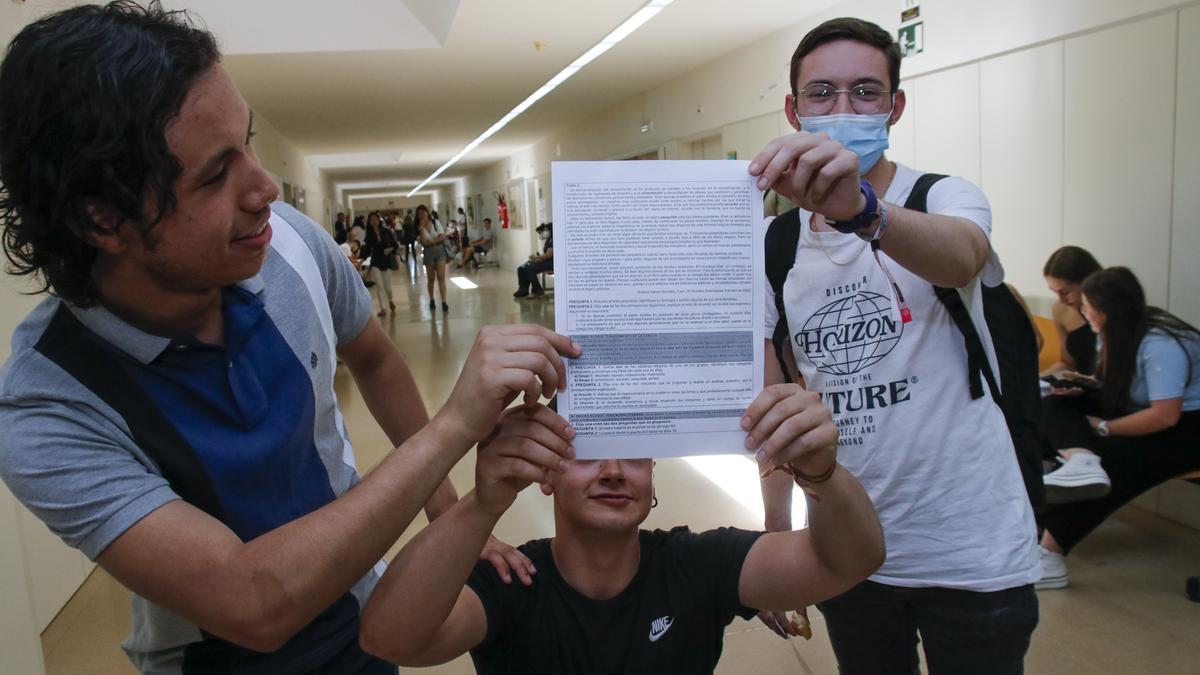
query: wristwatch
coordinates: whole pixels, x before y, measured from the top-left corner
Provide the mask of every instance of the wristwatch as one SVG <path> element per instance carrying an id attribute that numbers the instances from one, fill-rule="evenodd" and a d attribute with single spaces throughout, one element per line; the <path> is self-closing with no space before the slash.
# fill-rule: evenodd
<path id="1" fill-rule="evenodd" d="M 1107 420 L 1102 420 L 1097 423 L 1095 430 L 1096 434 L 1101 437 L 1108 437 L 1110 433 Z"/>
<path id="2" fill-rule="evenodd" d="M 863 210 L 857 215 L 849 219 L 837 221 L 825 218 L 827 224 L 842 233 L 847 234 L 853 233 L 871 226 L 879 217 L 879 201 L 870 183 L 865 180 L 860 180 L 860 191 L 867 200 Z"/>

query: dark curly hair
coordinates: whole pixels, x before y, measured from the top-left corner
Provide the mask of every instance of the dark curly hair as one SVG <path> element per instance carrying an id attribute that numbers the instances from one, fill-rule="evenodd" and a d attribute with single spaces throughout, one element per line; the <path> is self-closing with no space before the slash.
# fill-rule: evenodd
<path id="1" fill-rule="evenodd" d="M 176 208 L 173 185 L 183 169 L 166 144 L 165 127 L 176 117 L 190 88 L 203 73 L 220 61 L 220 53 L 213 34 L 193 26 L 185 12 L 163 10 L 157 0 L 144 7 L 124 0 L 103 5 L 80 6 L 47 16 L 25 27 L 11 42 L 0 68 L 0 223 L 10 274 L 39 277 L 42 292 L 49 290 L 62 299 L 81 306 L 94 305 L 98 292 L 91 273 L 97 254 L 88 237 L 103 230 L 88 213 L 89 205 L 100 205 L 112 211 L 120 223 L 135 226 L 151 247 L 150 230 Z"/>

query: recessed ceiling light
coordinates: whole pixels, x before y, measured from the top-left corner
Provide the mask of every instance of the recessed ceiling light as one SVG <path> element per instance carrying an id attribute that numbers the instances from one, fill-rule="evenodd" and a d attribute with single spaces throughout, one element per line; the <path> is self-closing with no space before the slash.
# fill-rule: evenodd
<path id="1" fill-rule="evenodd" d="M 675 0 L 650 0 L 629 18 L 530 95 L 445 163 L 409 193 L 411 196 L 494 134 L 593 60 L 629 36 Z"/>

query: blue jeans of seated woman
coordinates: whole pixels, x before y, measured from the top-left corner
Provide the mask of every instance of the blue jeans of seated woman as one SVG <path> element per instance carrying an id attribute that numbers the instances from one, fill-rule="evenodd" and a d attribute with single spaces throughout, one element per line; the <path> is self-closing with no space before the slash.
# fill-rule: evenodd
<path id="1" fill-rule="evenodd" d="M 1031 585 L 991 592 L 978 592 L 941 588 L 906 588 L 865 581 L 843 594 L 817 605 L 824 616 L 841 675 L 915 675 L 919 673 L 917 647 L 920 641 L 924 642 L 925 661 L 930 674 L 1013 675 L 1023 673 L 1024 658 L 1029 646 L 1032 633 L 1038 622 L 1038 600 Z"/>
<path id="2" fill-rule="evenodd" d="M 542 261 L 525 264 L 517 268 L 519 286 L 518 291 L 525 292 L 529 290 L 532 285 L 532 292 L 539 295 L 543 290 L 538 279 L 538 275 L 542 272 L 553 271 L 553 260 Z"/>

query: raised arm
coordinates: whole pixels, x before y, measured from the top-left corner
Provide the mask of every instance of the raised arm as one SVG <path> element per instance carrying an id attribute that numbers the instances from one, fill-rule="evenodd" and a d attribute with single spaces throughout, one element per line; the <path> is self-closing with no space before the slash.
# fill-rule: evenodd
<path id="1" fill-rule="evenodd" d="M 533 401 L 539 395 L 553 395 L 565 378 L 560 354 L 578 356 L 578 348 L 568 339 L 539 326 L 485 327 L 477 338 L 453 393 L 442 411 L 379 464 L 359 485 L 320 509 L 244 543 L 224 524 L 180 500 L 156 509 L 118 537 L 99 557 L 97 561 L 126 587 L 224 639 L 256 651 L 273 651 L 342 595 L 382 557 L 425 504 L 451 468 L 472 445 L 488 436 L 505 407 L 520 394 Z"/>
<path id="2" fill-rule="evenodd" d="M 743 565 L 739 583 L 740 601 L 754 609 L 783 611 L 812 604 L 844 592 L 878 569 L 884 559 L 884 543 L 882 531 L 871 501 L 859 483 L 836 462 L 837 433 L 828 410 L 822 406 L 818 396 L 794 383 L 766 387 L 747 411 L 743 426 L 750 433 L 747 445 L 759 448 L 760 467 L 787 466 L 799 479 L 808 495 L 809 527 L 803 531 L 766 533 L 754 544 Z"/>
<path id="3" fill-rule="evenodd" d="M 823 134 L 798 132 L 772 140 L 750 163 L 749 172 L 759 177 L 758 188 L 772 188 L 806 210 L 837 220 L 849 220 L 865 209 L 866 201 L 859 189 L 858 159 L 855 154 Z M 982 229 L 966 218 L 913 211 L 888 202 L 887 207 L 889 225 L 880 242 L 884 251 L 906 269 L 935 285 L 951 287 L 965 287 L 979 274 L 989 257 L 990 245 Z M 877 225 L 863 232 L 871 235 Z"/>
<path id="4" fill-rule="evenodd" d="M 428 666 L 446 662 L 477 646 L 487 634 L 487 615 L 478 595 L 465 585 L 480 552 L 497 521 L 512 504 L 520 490 L 544 478 L 546 472 L 561 470 L 562 462 L 572 456 L 569 443 L 574 433 L 564 419 L 547 407 L 510 409 L 492 438 L 480 446 L 476 467 L 476 488 L 415 537 L 397 555 L 373 593 L 363 612 L 360 642 L 365 651 L 403 666 Z"/>
<path id="5" fill-rule="evenodd" d="M 404 442 L 428 423 L 429 419 L 423 400 L 410 370 L 401 354 L 377 322 L 369 321 L 360 336 L 338 349 L 338 355 L 346 364 L 370 412 L 387 436 L 393 447 L 400 447 Z M 452 484 L 447 478 L 438 487 L 425 505 L 426 516 L 431 520 L 447 510 L 458 498 Z"/>
<path id="6" fill-rule="evenodd" d="M 763 478 L 760 484 L 765 516 L 764 529 L 771 532 L 781 531 L 788 532 L 792 530 L 791 515 L 793 480 L 784 472 L 775 472 Z M 767 340 L 765 346 L 765 362 L 764 387 L 784 384 L 783 373 L 775 355 L 774 347 L 771 340 Z"/>

